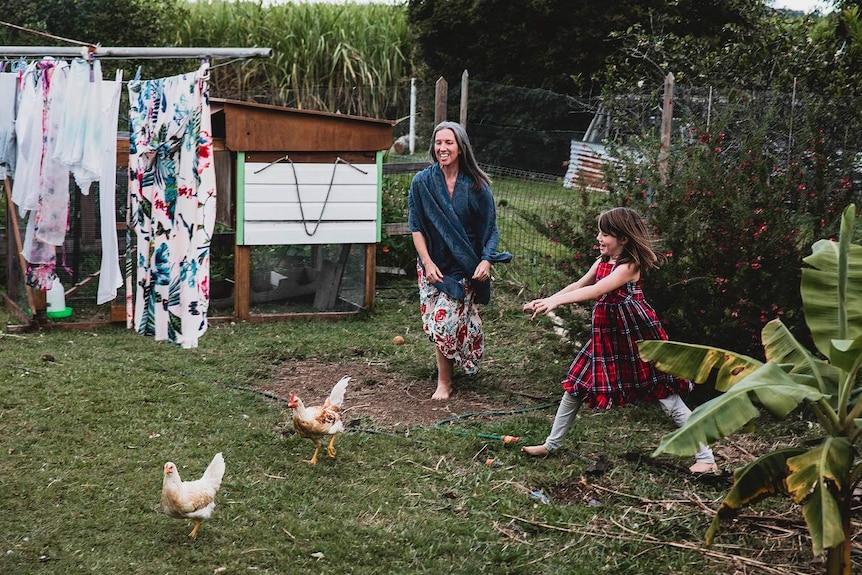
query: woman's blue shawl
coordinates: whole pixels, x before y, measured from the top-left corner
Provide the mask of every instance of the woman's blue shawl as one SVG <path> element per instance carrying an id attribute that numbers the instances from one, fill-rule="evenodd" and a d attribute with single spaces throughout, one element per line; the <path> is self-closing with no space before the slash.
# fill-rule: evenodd
<path id="1" fill-rule="evenodd" d="M 486 260 L 492 263 L 505 263 L 513 259 L 509 252 L 498 253 L 499 233 L 497 225 L 494 198 L 488 185 L 476 190 L 472 179 L 461 171 L 456 181 L 453 195 L 450 201 L 444 174 L 436 163 L 417 174 L 413 179 L 408 197 L 408 225 L 411 232 L 421 232 L 426 241 L 431 258 L 444 275 L 443 281 L 432 284 L 455 299 L 464 300 L 463 280 L 471 281 L 476 303 L 487 304 L 490 300 L 491 282 L 472 280 L 471 276 L 480 262 Z"/>

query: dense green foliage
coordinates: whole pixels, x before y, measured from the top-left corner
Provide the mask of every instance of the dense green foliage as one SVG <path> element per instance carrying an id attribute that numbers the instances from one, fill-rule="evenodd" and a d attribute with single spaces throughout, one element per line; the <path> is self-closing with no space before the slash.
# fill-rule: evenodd
<path id="1" fill-rule="evenodd" d="M 107 46 L 156 46 L 171 45 L 171 35 L 178 23 L 187 17 L 187 3 L 182 0 L 162 0 L 156 3 L 145 0 L 88 0 L 84 2 L 73 0 L 0 0 L 0 13 L 3 21 L 12 23 L 18 26 L 70 40 Z M 0 43 L 5 45 L 52 46 L 58 45 L 57 39 L 38 35 L 14 28 L 0 27 Z"/>
<path id="2" fill-rule="evenodd" d="M 521 2 L 501 2 L 497 0 L 460 0 L 445 2 L 430 0 L 408 0 L 408 17 L 424 62 L 430 70 L 455 79 L 466 68 L 477 79 L 533 88 L 540 88 L 566 93 L 597 94 L 602 86 L 592 82 L 604 69 L 606 59 L 619 48 L 607 40 L 610 34 L 646 22 L 680 35 L 687 34 L 704 39 L 712 45 L 720 45 L 727 27 L 747 28 L 751 23 L 747 16 L 750 5 L 762 5 L 750 0 L 688 0 L 673 2 L 662 0 L 635 1 L 627 0 L 611 0 L 600 3 L 563 0 L 532 0 Z"/>
<path id="3" fill-rule="evenodd" d="M 705 539 L 711 545 L 724 521 L 736 517 L 740 510 L 770 497 L 786 497 L 799 505 L 811 538 L 814 555 L 826 555 L 825 572 L 830 575 L 849 575 L 853 572 L 852 545 L 856 530 L 851 521 L 854 511 L 854 494 L 862 476 L 862 464 L 856 459 L 861 432 L 857 423 L 861 410 L 858 372 L 862 363 L 862 246 L 853 242 L 856 217 L 854 204 L 843 210 L 838 237 L 813 243 L 800 277 L 803 308 L 817 354 L 811 353 L 778 318 L 766 324 L 762 333 L 766 363 L 720 348 L 656 340 L 639 342 L 641 355 L 667 373 L 702 382 L 707 374 L 716 373 L 716 389 L 724 393 L 699 406 L 681 429 L 667 435 L 655 453 L 694 454 L 700 446 L 727 437 L 752 424 L 762 410 L 781 420 L 806 404 L 817 423 L 820 435 L 799 448 L 777 449 L 749 462 L 734 472 L 734 485 L 720 506 Z"/>
<path id="4" fill-rule="evenodd" d="M 699 107 L 709 102 L 708 94 L 683 90 L 677 104 L 683 110 L 679 122 L 687 128 L 677 132 L 668 157 L 666 182 L 660 174 L 656 131 L 626 139 L 626 144 L 611 148 L 621 162 L 606 164 L 609 193 L 599 205 L 573 205 L 537 225 L 537 230 L 571 247 L 573 258 L 561 258 L 559 267 L 578 266 L 583 271 L 592 259 L 595 227 L 585 227 L 601 209 L 615 205 L 631 206 L 647 217 L 659 242 L 657 250 L 667 258 L 662 267 L 644 276 L 648 299 L 659 311 L 672 339 L 719 346 L 762 358 L 760 335 L 763 324 L 777 317 L 808 344 L 799 291 L 799 263 L 815 240 L 835 236 L 842 207 L 862 198 L 862 178 L 855 151 L 862 149 L 856 112 L 841 108 L 835 100 L 825 101 L 810 94 L 796 96 L 803 104 L 791 108 L 789 98 L 779 94 L 731 92 L 713 94 L 710 122 Z"/>
<path id="5" fill-rule="evenodd" d="M 151 47 L 174 46 L 175 29 L 188 17 L 187 4 L 184 0 L 163 0 L 156 2 L 145 0 L 51 0 L 0 0 L 0 19 L 25 29 L 0 26 L 0 44 L 15 46 L 57 46 L 72 47 L 83 44 L 96 44 L 115 47 Z M 133 69 L 138 65 L 146 64 L 148 73 L 154 76 L 179 72 L 186 63 L 163 61 L 132 61 L 124 63 L 127 69 Z M 103 68 L 103 73 L 111 75 L 118 64 L 109 62 Z"/>
<path id="6" fill-rule="evenodd" d="M 212 94 L 221 97 L 373 117 L 395 118 L 398 101 L 406 98 L 405 86 L 412 73 L 406 16 L 403 7 L 386 4 L 350 2 L 343 4 L 292 2 L 267 5 L 251 1 L 216 0 L 187 3 L 188 16 L 177 30 L 177 44 L 183 46 L 256 46 L 273 48 L 273 58 L 266 60 L 255 60 L 214 69 L 211 78 Z"/>

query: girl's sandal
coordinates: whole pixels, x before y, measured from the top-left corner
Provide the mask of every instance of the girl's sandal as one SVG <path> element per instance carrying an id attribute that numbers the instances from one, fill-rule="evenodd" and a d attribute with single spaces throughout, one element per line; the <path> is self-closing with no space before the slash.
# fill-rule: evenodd
<path id="1" fill-rule="evenodd" d="M 718 475 L 719 471 L 718 467 L 716 463 L 697 462 L 688 468 L 692 474 L 699 475 L 707 474 Z"/>
<path id="2" fill-rule="evenodd" d="M 521 453 L 536 457 L 549 455 L 550 451 L 542 445 L 537 445 L 533 446 L 525 446 L 521 448 Z"/>

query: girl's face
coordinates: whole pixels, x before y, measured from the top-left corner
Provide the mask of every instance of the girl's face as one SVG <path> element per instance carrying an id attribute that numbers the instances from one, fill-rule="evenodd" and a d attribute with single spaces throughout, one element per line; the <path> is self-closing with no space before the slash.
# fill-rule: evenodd
<path id="1" fill-rule="evenodd" d="M 596 238 L 598 242 L 600 254 L 602 256 L 614 259 L 622 254 L 624 244 L 626 240 L 624 237 L 622 241 L 618 237 L 605 233 L 600 230 Z"/>
<path id="2" fill-rule="evenodd" d="M 438 163 L 442 167 L 454 165 L 458 165 L 458 158 L 460 151 L 453 131 L 447 127 L 438 131 L 435 136 L 434 148 Z"/>

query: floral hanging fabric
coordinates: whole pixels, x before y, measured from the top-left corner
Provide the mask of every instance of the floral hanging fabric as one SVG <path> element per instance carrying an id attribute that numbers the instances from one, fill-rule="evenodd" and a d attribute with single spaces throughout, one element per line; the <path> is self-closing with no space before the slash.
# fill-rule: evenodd
<path id="1" fill-rule="evenodd" d="M 134 327 L 138 333 L 173 342 L 185 348 L 194 348 L 206 330 L 209 294 L 210 243 L 214 226 L 216 209 L 215 172 L 212 160 L 211 123 L 207 81 L 209 67 L 205 64 L 197 72 L 153 80 L 134 80 L 129 82 L 130 124 L 129 190 L 137 250 L 137 279 L 134 315 Z"/>

